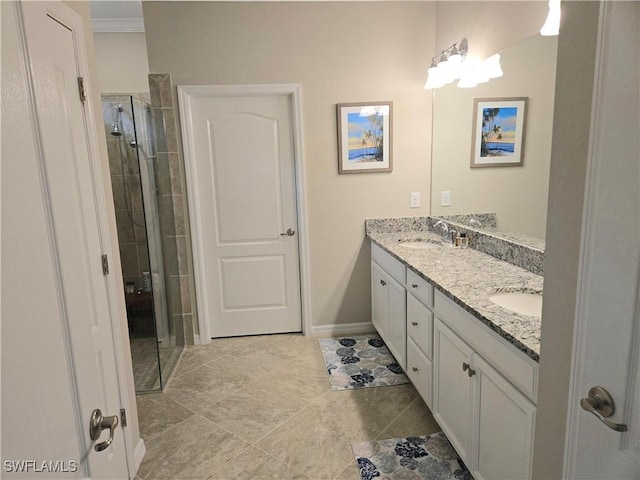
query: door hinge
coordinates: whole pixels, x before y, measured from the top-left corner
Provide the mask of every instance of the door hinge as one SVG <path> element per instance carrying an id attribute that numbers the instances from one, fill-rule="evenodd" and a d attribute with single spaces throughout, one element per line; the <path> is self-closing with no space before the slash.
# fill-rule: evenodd
<path id="1" fill-rule="evenodd" d="M 105 275 L 105 276 L 109 274 L 109 266 L 108 257 L 105 253 L 101 256 L 103 275 Z"/>
<path id="2" fill-rule="evenodd" d="M 122 427 L 126 427 L 127 425 L 126 409 L 122 408 L 120 410 L 121 423 Z"/>
<path id="3" fill-rule="evenodd" d="M 86 89 L 84 82 L 84 78 L 82 77 L 78 77 L 77 79 L 78 83 L 79 95 L 81 102 L 85 102 L 87 98 L 87 94 Z"/>

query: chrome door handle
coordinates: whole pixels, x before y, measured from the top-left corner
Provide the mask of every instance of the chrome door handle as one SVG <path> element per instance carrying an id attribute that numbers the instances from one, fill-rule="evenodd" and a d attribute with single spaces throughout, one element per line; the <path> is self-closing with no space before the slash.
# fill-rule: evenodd
<path id="1" fill-rule="evenodd" d="M 115 429 L 119 423 L 116 415 L 104 417 L 100 409 L 95 409 L 92 413 L 90 421 L 90 436 L 91 440 L 95 441 L 99 439 L 103 430 L 109 429 L 109 437 L 103 442 L 96 444 L 94 448 L 96 452 L 101 452 L 110 446 L 113 440 Z"/>
<path id="2" fill-rule="evenodd" d="M 280 233 L 280 236 L 291 236 L 295 235 L 295 230 L 293 228 L 289 228 L 285 233 Z"/>
<path id="3" fill-rule="evenodd" d="M 615 413 L 615 405 L 613 399 L 607 390 L 599 386 L 591 388 L 588 393 L 588 397 L 581 399 L 580 404 L 583 409 L 593 414 L 607 426 L 617 432 L 624 432 L 628 431 L 628 425 L 613 422 L 607 419 Z"/>

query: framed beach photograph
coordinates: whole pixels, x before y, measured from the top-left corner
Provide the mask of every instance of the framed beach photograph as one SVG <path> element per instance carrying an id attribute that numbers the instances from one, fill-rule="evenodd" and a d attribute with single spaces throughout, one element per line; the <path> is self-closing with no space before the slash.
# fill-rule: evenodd
<path id="1" fill-rule="evenodd" d="M 474 116 L 471 158 L 471 167 L 522 166 L 525 141 L 527 97 L 512 97 L 510 98 L 478 98 L 474 100 Z"/>
<path id="2" fill-rule="evenodd" d="M 338 147 L 338 173 L 392 172 L 392 102 L 381 102 L 343 103 L 337 105 Z"/>

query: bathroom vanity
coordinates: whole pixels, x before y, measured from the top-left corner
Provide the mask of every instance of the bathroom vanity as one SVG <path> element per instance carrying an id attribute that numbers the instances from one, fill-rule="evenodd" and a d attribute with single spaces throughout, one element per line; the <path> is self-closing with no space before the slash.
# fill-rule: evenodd
<path id="1" fill-rule="evenodd" d="M 530 478 L 537 393 L 540 322 L 539 313 L 524 309 L 522 313 L 502 307 L 495 298 L 515 296 L 540 296 L 542 292 L 542 276 L 471 248 L 458 248 L 442 241 L 442 237 L 427 230 L 429 219 L 395 219 L 367 222 L 367 234 L 371 242 L 372 316 L 374 326 L 405 371 L 455 448 L 476 479 L 509 478 Z M 511 307 L 517 311 L 520 307 L 517 300 Z"/>

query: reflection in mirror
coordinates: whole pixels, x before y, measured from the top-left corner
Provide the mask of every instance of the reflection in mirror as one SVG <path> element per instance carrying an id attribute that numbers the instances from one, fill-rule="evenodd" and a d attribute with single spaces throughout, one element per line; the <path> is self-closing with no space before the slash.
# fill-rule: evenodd
<path id="1" fill-rule="evenodd" d="M 545 234 L 556 69 L 557 37 L 544 37 L 537 35 L 501 52 L 501 60 L 504 76 L 468 90 L 449 85 L 434 92 L 431 215 L 436 216 L 495 213 L 498 230 L 521 236 L 544 240 Z M 523 165 L 476 168 L 470 168 L 474 98 L 528 97 Z M 446 203 L 447 191 L 450 196 L 450 206 L 441 206 Z"/>

